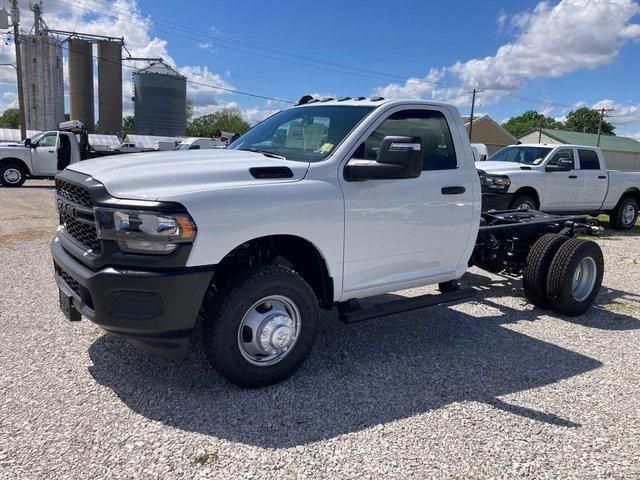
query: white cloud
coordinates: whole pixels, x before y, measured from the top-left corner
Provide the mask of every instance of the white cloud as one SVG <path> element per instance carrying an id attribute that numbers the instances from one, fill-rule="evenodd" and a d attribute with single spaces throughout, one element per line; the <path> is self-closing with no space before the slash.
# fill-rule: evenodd
<path id="1" fill-rule="evenodd" d="M 638 132 L 630 135 L 631 137 L 632 138 L 633 138 L 638 141 L 640 141 L 640 131 Z"/>
<path id="2" fill-rule="evenodd" d="M 254 125 L 260 122 L 270 116 L 281 110 L 277 109 L 262 109 L 257 107 L 253 107 L 243 111 L 243 115 L 250 125 Z"/>
<path id="3" fill-rule="evenodd" d="M 524 81 L 539 78 L 556 78 L 581 69 L 593 69 L 611 62 L 616 58 L 621 47 L 632 39 L 640 39 L 640 25 L 633 23 L 633 19 L 640 11 L 640 6 L 632 0 L 562 0 L 556 4 L 543 1 L 532 9 L 511 16 L 508 21 L 515 33 L 514 40 L 501 46 L 494 55 L 457 62 L 449 67 L 431 68 L 425 78 L 411 78 L 403 84 L 391 84 L 377 89 L 376 93 L 385 93 L 389 96 L 406 96 L 424 98 L 433 98 L 465 104 L 469 103 L 469 95 L 464 93 L 473 88 L 495 89 L 482 96 L 485 103 L 490 103 L 521 87 Z M 501 14 L 498 18 L 499 25 L 505 25 L 507 18 Z M 450 86 L 443 85 L 445 79 Z"/>
<path id="4" fill-rule="evenodd" d="M 596 103 L 590 108 L 599 109 L 604 108 L 609 109 L 613 108 L 615 110 L 607 113 L 607 121 L 615 125 L 625 125 L 640 124 L 640 104 L 632 105 L 634 104 L 620 104 L 608 99 L 603 99 Z"/>

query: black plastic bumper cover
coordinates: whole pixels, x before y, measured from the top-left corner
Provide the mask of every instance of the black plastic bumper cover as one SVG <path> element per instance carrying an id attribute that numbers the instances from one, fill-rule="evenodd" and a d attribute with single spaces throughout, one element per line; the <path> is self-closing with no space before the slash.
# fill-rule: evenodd
<path id="1" fill-rule="evenodd" d="M 491 210 L 506 210 L 510 209 L 510 205 L 513 198 L 513 194 L 509 193 L 496 193 L 482 192 L 482 211 L 485 212 Z"/>
<path id="2" fill-rule="evenodd" d="M 165 357 L 175 359 L 184 358 L 188 352 L 190 336 L 196 323 L 200 306 L 213 275 L 213 267 L 170 269 L 166 271 L 144 271 L 106 267 L 96 272 L 88 269 L 66 252 L 56 236 L 51 245 L 52 254 L 56 269 L 56 282 L 65 293 L 72 296 L 73 306 L 84 316 L 105 330 L 123 336 L 144 350 Z"/>

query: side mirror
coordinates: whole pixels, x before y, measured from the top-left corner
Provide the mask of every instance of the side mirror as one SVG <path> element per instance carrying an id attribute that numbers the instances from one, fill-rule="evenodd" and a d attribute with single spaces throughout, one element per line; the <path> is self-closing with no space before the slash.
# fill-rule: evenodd
<path id="1" fill-rule="evenodd" d="M 422 171 L 422 145 L 420 137 L 393 136 L 386 136 L 381 142 L 375 161 L 368 160 L 352 159 L 348 162 L 345 168 L 345 178 L 350 181 L 357 181 L 373 179 L 397 179 L 416 178 L 420 176 Z"/>
<path id="2" fill-rule="evenodd" d="M 25 146 L 27 147 L 31 147 L 33 146 L 30 138 L 26 138 L 24 141 Z"/>
<path id="3" fill-rule="evenodd" d="M 487 160 L 487 156 L 486 154 L 482 154 L 482 156 L 481 154 L 478 161 L 485 161 Z"/>
<path id="4" fill-rule="evenodd" d="M 549 165 L 546 167 L 546 171 L 570 171 L 574 169 L 574 161 L 569 158 L 561 158 L 556 165 Z"/>

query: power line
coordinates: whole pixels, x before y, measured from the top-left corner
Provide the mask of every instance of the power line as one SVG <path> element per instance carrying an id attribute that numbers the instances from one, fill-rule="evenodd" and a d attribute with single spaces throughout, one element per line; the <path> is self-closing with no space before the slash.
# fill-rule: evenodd
<path id="1" fill-rule="evenodd" d="M 255 56 L 321 70 L 337 73 L 381 80 L 405 80 L 410 77 L 366 69 L 305 56 L 285 51 L 262 46 L 226 37 L 219 37 L 208 32 L 148 16 L 153 22 L 153 28 L 167 34 L 203 43 L 208 42 L 212 43 L 219 47 Z M 80 4 L 94 8 L 81 8 L 88 12 L 98 14 L 116 20 L 140 26 L 144 24 L 144 20 L 128 11 L 120 15 L 130 18 L 131 20 L 96 9 L 97 5 L 79 0 L 72 2 L 57 0 L 61 3 L 76 7 Z M 261 51 L 266 53 L 260 53 L 224 44 L 230 43 Z M 200 33 L 201 36 L 192 36 L 193 32 Z M 124 10 L 120 7 L 109 7 Z M 186 33 L 177 33 L 173 30 Z"/>

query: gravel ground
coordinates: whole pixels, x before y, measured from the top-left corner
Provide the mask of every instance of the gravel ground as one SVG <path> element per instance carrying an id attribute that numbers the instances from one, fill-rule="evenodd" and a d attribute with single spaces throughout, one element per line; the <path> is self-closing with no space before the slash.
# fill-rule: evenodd
<path id="1" fill-rule="evenodd" d="M 320 338 L 309 360 L 293 378 L 277 386 L 250 392 L 228 385 L 208 369 L 199 351 L 182 363 L 156 359 L 103 332 L 89 322 L 68 323 L 59 311 L 48 245 L 56 226 L 51 182 L 27 182 L 27 188 L 0 191 L 0 479 L 9 478 L 387 478 L 639 478 L 640 470 L 640 231 L 599 239 L 607 264 L 603 290 L 594 309 L 580 318 L 564 318 L 533 308 L 522 299 L 520 282 L 472 270 L 463 281 L 486 290 L 474 301 L 447 307 L 436 307 L 345 327 L 333 313 L 325 315 Z M 414 289 L 396 294 L 414 296 L 431 289 Z"/>

